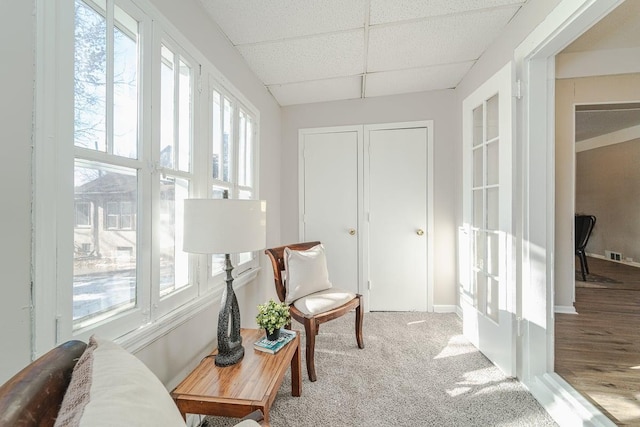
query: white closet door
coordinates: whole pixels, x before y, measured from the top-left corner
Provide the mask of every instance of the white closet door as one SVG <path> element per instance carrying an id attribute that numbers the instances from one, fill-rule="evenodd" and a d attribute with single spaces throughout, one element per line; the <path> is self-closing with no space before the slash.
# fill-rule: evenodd
<path id="1" fill-rule="evenodd" d="M 374 311 L 427 311 L 428 306 L 427 257 L 428 240 L 427 203 L 427 155 L 428 139 L 427 128 L 411 128 L 407 129 L 385 129 L 364 131 L 368 142 L 368 174 L 367 178 L 369 217 L 369 275 L 370 289 L 369 310 Z"/>
<path id="2" fill-rule="evenodd" d="M 358 145 L 360 134 L 356 131 L 343 131 L 345 132 L 301 133 L 301 174 L 303 178 L 301 198 L 303 220 L 301 230 L 301 240 L 306 241 L 320 240 L 326 249 L 329 277 L 334 286 L 358 293 L 358 269 L 359 265 L 358 246 Z"/>

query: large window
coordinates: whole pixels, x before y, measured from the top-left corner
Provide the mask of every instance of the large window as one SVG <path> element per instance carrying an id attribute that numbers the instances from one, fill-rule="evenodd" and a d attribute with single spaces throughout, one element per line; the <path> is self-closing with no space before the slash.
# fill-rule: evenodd
<path id="1" fill-rule="evenodd" d="M 52 227 L 36 226 L 36 269 L 40 272 L 36 290 L 42 302 L 36 306 L 36 341 L 60 342 L 75 336 L 83 338 L 94 332 L 113 338 L 169 320 L 174 313 L 192 313 L 191 307 L 202 305 L 224 287 L 217 256 L 189 255 L 182 250 L 184 200 L 191 197 L 221 197 L 225 190 L 230 198 L 256 198 L 255 163 L 257 121 L 255 109 L 240 101 L 235 91 L 218 84 L 219 73 L 181 35 L 131 0 L 69 0 L 48 17 L 60 40 L 72 40 L 72 46 L 61 45 L 56 53 L 42 53 L 46 68 L 73 72 L 72 84 L 62 72 L 49 87 L 43 73 L 37 84 L 47 88 L 55 102 L 40 101 L 42 108 L 69 129 L 69 138 L 57 138 L 50 150 L 46 136 L 36 150 L 44 159 L 45 171 L 37 171 L 40 192 L 36 192 L 36 205 L 45 210 L 48 182 L 54 183 L 56 214 L 41 218 L 53 218 L 55 233 L 48 232 Z M 258 265 L 255 253 L 238 255 L 239 274 Z M 72 29 L 53 16 L 64 16 L 73 15 Z M 55 252 L 55 262 L 44 267 L 45 261 Z M 45 325 L 56 324 L 55 331 Z M 72 98 L 72 108 L 65 107 Z"/>
<path id="2" fill-rule="evenodd" d="M 141 41 L 138 21 L 112 2 L 87 2 L 75 0 L 74 93 L 74 143 L 75 147 L 74 188 L 76 203 L 90 203 L 98 212 L 98 222 L 87 227 L 74 229 L 74 247 L 92 247 L 92 252 L 74 251 L 73 274 L 73 329 L 79 329 L 136 307 L 140 264 L 136 261 L 140 237 L 137 232 L 138 201 L 143 163 L 139 156 L 139 116 L 138 107 L 140 76 L 138 55 Z"/>

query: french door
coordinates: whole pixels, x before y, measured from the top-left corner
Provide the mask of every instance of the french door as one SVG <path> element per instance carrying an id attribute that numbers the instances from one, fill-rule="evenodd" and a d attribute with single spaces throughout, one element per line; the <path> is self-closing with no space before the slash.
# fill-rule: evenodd
<path id="1" fill-rule="evenodd" d="M 463 313 L 463 329 L 465 336 L 497 366 L 510 376 L 515 376 L 515 291 L 514 258 L 512 222 L 512 176 L 513 104 L 511 94 L 514 67 L 510 63 L 463 101 L 463 225 L 460 230 L 460 302 Z"/>

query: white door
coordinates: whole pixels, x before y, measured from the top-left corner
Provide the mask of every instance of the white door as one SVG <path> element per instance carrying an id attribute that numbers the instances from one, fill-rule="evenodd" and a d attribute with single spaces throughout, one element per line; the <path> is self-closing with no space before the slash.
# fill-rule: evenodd
<path id="1" fill-rule="evenodd" d="M 304 241 L 320 240 L 325 247 L 330 280 L 334 286 L 357 293 L 359 272 L 358 237 L 359 166 L 358 157 L 361 134 L 357 129 L 351 130 L 318 133 L 311 131 L 301 131 L 300 140 L 300 187 L 301 223 L 300 238 Z"/>
<path id="2" fill-rule="evenodd" d="M 511 94 L 513 75 L 512 63 L 511 62 L 463 101 L 463 213 L 464 223 L 460 230 L 460 301 L 463 312 L 463 332 L 491 361 L 508 375 L 515 376 L 516 365 L 514 327 L 515 300 L 514 259 L 512 217 L 512 138 L 513 104 Z"/>
<path id="3" fill-rule="evenodd" d="M 365 159 L 367 197 L 364 204 L 368 205 L 369 227 L 368 277 L 369 285 L 369 311 L 427 311 L 428 303 L 427 262 L 428 232 L 427 213 L 427 128 L 423 128 L 365 130 L 365 148 L 368 155 L 368 167 Z"/>

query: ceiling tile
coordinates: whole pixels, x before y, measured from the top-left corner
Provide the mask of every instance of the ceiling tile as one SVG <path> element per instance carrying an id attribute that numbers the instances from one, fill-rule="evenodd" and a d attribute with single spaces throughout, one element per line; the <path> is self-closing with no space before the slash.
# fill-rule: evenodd
<path id="1" fill-rule="evenodd" d="M 369 34 L 368 71 L 384 71 L 398 69 L 415 68 L 441 64 L 463 62 L 477 59 L 482 53 L 500 33 L 520 7 L 511 7 L 480 11 L 463 14 L 432 18 L 426 20 L 392 25 L 372 27 Z"/>
<path id="2" fill-rule="evenodd" d="M 346 32 L 322 35 L 276 42 L 236 46 L 245 58 L 249 65 L 266 85 L 290 83 L 343 76 L 353 76 L 363 73 L 363 49 L 364 29 Z"/>
<path id="3" fill-rule="evenodd" d="M 312 81 L 300 83 L 281 85 L 273 85 L 268 87 L 270 91 L 281 106 L 300 104 L 307 103 L 360 98 L 361 96 L 361 76 Z"/>
<path id="4" fill-rule="evenodd" d="M 394 71 L 366 74 L 366 87 L 365 92 L 366 97 L 436 90 L 456 87 L 475 62 L 470 60 L 469 62 L 424 68 Z"/>
<path id="5" fill-rule="evenodd" d="M 370 13 L 370 25 L 408 20 L 412 20 L 429 17 L 445 15 L 501 6 L 517 4 L 523 4 L 526 0 L 371 0 Z"/>
<path id="6" fill-rule="evenodd" d="M 209 12 L 227 35 L 234 45 L 276 40 L 352 29 L 363 28 L 365 17 L 365 0 L 256 0 L 201 0 Z"/>

